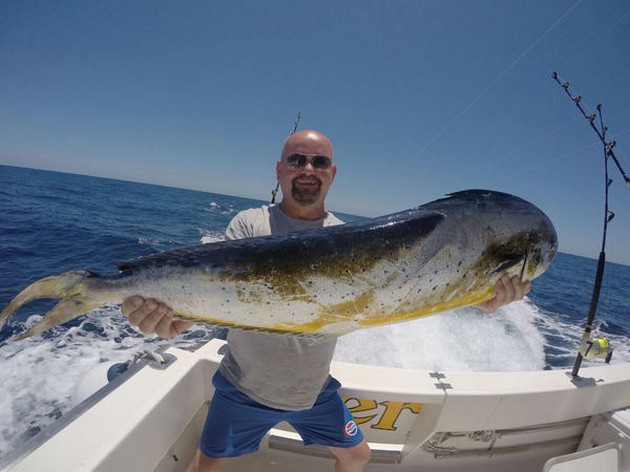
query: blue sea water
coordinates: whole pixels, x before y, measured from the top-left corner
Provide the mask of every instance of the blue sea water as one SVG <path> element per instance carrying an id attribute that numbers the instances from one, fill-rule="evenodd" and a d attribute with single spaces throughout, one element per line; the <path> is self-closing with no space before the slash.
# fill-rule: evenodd
<path id="1" fill-rule="evenodd" d="M 23 288 L 41 277 L 81 267 L 106 274 L 116 273 L 116 262 L 182 246 L 220 240 L 229 221 L 238 211 L 265 203 L 238 197 L 55 172 L 0 166 L 0 306 L 4 306 Z M 470 308 L 420 320 L 359 331 L 340 338 L 335 360 L 399 367 L 442 370 L 517 371 L 571 367 L 590 302 L 596 264 L 595 260 L 560 253 L 546 274 L 534 281 L 532 291 L 525 301 L 513 303 L 490 317 Z M 197 325 L 176 340 L 164 341 L 152 336 L 144 336 L 129 326 L 116 305 L 103 307 L 40 336 L 16 343 L 6 343 L 6 339 L 34 322 L 52 306 L 50 302 L 35 302 L 25 308 L 0 333 L 0 460 L 18 445 L 71 409 L 73 388 L 82 376 L 100 362 L 128 360 L 139 348 L 173 344 L 187 349 L 215 334 L 212 327 Z M 630 361 L 630 267 L 607 262 L 595 332 L 607 336 L 615 349 L 612 362 Z M 350 215 L 339 215 L 348 221 L 357 218 Z"/>

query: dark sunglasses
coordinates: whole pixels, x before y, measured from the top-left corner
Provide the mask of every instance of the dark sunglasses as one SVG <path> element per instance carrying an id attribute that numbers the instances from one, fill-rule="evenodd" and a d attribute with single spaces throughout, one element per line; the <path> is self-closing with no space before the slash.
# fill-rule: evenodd
<path id="1" fill-rule="evenodd" d="M 286 159 L 287 164 L 292 168 L 300 168 L 305 167 L 307 163 L 311 164 L 313 168 L 322 170 L 329 169 L 332 165 L 332 161 L 329 157 L 321 155 L 316 155 L 311 157 L 301 154 L 290 154 Z"/>

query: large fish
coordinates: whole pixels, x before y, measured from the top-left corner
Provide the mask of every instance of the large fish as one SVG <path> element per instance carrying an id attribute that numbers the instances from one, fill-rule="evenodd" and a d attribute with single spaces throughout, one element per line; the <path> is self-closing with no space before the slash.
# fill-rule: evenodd
<path id="1" fill-rule="evenodd" d="M 319 333 L 340 335 L 360 328 L 401 321 L 481 302 L 492 297 L 494 285 L 503 273 L 520 276 L 522 280 L 534 279 L 546 270 L 557 250 L 557 237 L 553 225 L 544 213 L 523 199 L 493 191 L 471 190 L 457 193 L 410 210 L 378 218 L 305 232 L 220 242 L 177 249 L 121 263 L 118 274 L 104 277 L 81 269 L 37 280 L 16 296 L 0 314 L 1 325 L 22 305 L 36 298 L 61 298 L 60 302 L 33 327 L 16 338 L 32 336 L 108 303 L 119 302 L 132 295 L 155 298 L 169 304 L 179 317 L 230 327 L 292 333 Z"/>

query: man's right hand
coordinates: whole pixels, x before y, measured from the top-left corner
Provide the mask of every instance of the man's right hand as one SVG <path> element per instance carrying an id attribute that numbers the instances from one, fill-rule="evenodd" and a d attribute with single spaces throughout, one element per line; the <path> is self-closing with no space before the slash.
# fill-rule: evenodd
<path id="1" fill-rule="evenodd" d="M 136 327 L 145 334 L 156 334 L 163 338 L 168 339 L 178 335 L 183 331 L 191 327 L 194 323 L 190 321 L 183 320 L 176 318 L 171 307 L 163 303 L 153 299 L 145 299 L 140 296 L 133 296 L 124 300 L 121 307 L 122 314 L 127 316 L 132 326 Z"/>

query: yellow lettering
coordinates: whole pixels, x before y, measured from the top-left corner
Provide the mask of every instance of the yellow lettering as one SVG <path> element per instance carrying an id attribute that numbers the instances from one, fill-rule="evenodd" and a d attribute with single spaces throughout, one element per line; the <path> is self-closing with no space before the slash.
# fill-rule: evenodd
<path id="1" fill-rule="evenodd" d="M 411 403 L 392 401 L 385 401 L 380 403 L 380 404 L 385 406 L 385 410 L 380 419 L 376 424 L 371 426 L 371 428 L 391 431 L 395 431 L 397 429 L 395 425 L 399 417 L 404 410 L 408 410 L 415 414 L 419 414 L 423 404 L 417 403 Z"/>
<path id="2" fill-rule="evenodd" d="M 358 425 L 363 424 L 368 422 L 375 418 L 378 415 L 376 414 L 365 416 L 357 416 L 356 413 L 360 413 L 372 410 L 374 410 L 379 406 L 375 400 L 352 398 L 353 397 L 342 397 L 348 408 L 353 415 Z"/>
<path id="3" fill-rule="evenodd" d="M 423 405 L 420 403 L 414 403 L 395 401 L 384 401 L 379 403 L 375 400 L 369 399 L 362 399 L 351 397 L 342 397 L 345 403 L 359 425 L 369 422 L 377 418 L 377 422 L 371 426 L 371 428 L 389 431 L 396 431 L 396 423 L 403 411 L 407 410 L 415 414 L 419 414 Z M 385 409 L 378 419 L 379 414 L 377 410 L 381 404 Z M 373 412 L 375 413 L 361 416 L 357 413 Z"/>

